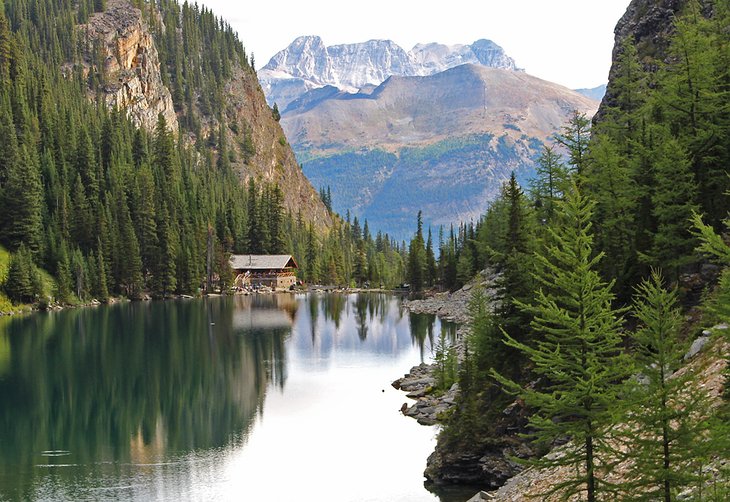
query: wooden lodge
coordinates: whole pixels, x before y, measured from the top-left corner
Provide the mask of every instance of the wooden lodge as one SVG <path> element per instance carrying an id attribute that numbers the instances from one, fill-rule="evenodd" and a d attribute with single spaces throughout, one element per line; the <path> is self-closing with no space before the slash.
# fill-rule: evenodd
<path id="1" fill-rule="evenodd" d="M 298 266 L 291 255 L 231 255 L 230 264 L 236 276 L 234 286 L 240 288 L 262 286 L 267 286 L 273 289 L 287 289 L 296 284 L 296 273 Z"/>

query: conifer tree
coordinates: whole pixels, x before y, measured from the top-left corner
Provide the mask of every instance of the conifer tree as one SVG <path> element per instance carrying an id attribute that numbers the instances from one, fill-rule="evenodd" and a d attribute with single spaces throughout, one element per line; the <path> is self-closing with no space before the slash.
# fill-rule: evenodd
<path id="1" fill-rule="evenodd" d="M 158 222 L 158 238 L 160 251 L 157 265 L 154 277 L 154 291 L 159 297 L 164 298 L 173 293 L 176 287 L 176 271 L 177 249 L 174 233 L 171 228 L 169 212 L 166 207 L 163 207 Z"/>
<path id="2" fill-rule="evenodd" d="M 587 166 L 587 156 L 590 138 L 590 131 L 591 121 L 585 114 L 574 110 L 567 125 L 563 127 L 561 133 L 555 135 L 555 141 L 566 149 L 569 157 L 568 163 L 578 177 L 579 182 Z"/>
<path id="3" fill-rule="evenodd" d="M 30 152 L 25 145 L 21 145 L 19 161 L 10 165 L 7 174 L 7 178 L 0 194 L 0 206 L 3 216 L 0 222 L 0 239 L 13 250 L 18 249 L 21 244 L 25 244 L 28 251 L 35 255 L 39 254 L 42 241 L 41 227 L 42 223 L 43 188 L 34 152 Z"/>
<path id="4" fill-rule="evenodd" d="M 135 226 L 139 243 L 144 277 L 151 274 L 155 267 L 159 252 L 157 229 L 155 197 L 156 193 L 153 177 L 148 165 L 141 165 L 136 174 L 135 195 L 133 208 L 135 216 Z"/>
<path id="5" fill-rule="evenodd" d="M 65 243 L 61 243 L 56 275 L 56 295 L 59 302 L 68 303 L 72 299 L 73 285 L 70 267 L 70 263 Z"/>
<path id="6" fill-rule="evenodd" d="M 633 142 L 640 126 L 642 110 L 647 98 L 648 82 L 647 75 L 641 64 L 633 37 L 626 37 L 620 46 L 617 57 L 613 64 L 613 72 L 611 78 L 611 100 L 601 106 L 605 116 L 601 121 L 601 132 L 607 134 L 622 147 L 626 154 L 631 154 Z"/>
<path id="7" fill-rule="evenodd" d="M 426 244 L 426 255 L 425 278 L 426 284 L 431 287 L 435 282 L 437 275 L 435 253 L 434 255 L 433 242 L 431 229 L 429 226 L 428 238 Z"/>
<path id="8" fill-rule="evenodd" d="M 128 298 L 137 298 L 141 295 L 143 287 L 142 268 L 142 264 L 140 256 L 139 244 L 135 233 L 124 193 L 119 191 L 116 196 L 116 204 L 118 230 L 120 238 L 118 244 L 119 248 L 117 252 L 117 272 L 116 276 L 117 282 L 124 293 Z"/>
<path id="9" fill-rule="evenodd" d="M 611 451 L 608 440 L 612 421 L 611 411 L 618 397 L 619 390 L 616 384 L 628 376 L 629 369 L 621 354 L 620 315 L 613 307 L 612 283 L 603 283 L 596 269 L 603 253 L 594 256 L 590 221 L 594 205 L 574 186 L 557 207 L 556 223 L 548 228 L 551 239 L 545 251 L 537 254 L 537 270 L 535 277 L 539 285 L 533 304 L 517 303 L 526 313 L 533 316 L 531 326 L 536 338 L 528 343 L 522 343 L 504 333 L 507 345 L 524 353 L 533 363 L 535 373 L 545 379 L 539 388 L 528 388 L 497 373 L 492 373 L 509 391 L 518 393 L 535 412 L 530 419 L 535 444 L 550 447 L 556 439 L 570 437 L 571 441 L 562 447 L 560 454 L 544 456 L 531 462 L 538 466 L 548 467 L 565 465 L 574 467 L 568 478 L 555 483 L 548 492 L 567 495 L 585 493 L 589 502 L 596 502 L 599 493 L 606 491 L 600 467 L 607 465 Z"/>
<path id="10" fill-rule="evenodd" d="M 11 83 L 10 78 L 10 70 L 12 54 L 12 37 L 9 24 L 2 7 L 0 7 L 0 94 L 9 89 Z"/>
<path id="11" fill-rule="evenodd" d="M 604 252 L 605 256 L 600 265 L 603 276 L 616 278 L 618 294 L 625 294 L 636 272 L 634 265 L 637 259 L 635 240 L 636 230 L 637 193 L 632 176 L 632 169 L 627 158 L 621 154 L 618 146 L 611 136 L 606 134 L 598 134 L 593 137 L 590 154 L 591 161 L 587 173 L 586 190 L 596 202 L 594 217 L 596 247 Z"/>
<path id="12" fill-rule="evenodd" d="M 503 186 L 502 199 L 505 205 L 503 216 L 505 220 L 503 227 L 504 234 L 498 248 L 503 249 L 502 253 L 494 257 L 501 275 L 497 282 L 499 300 L 496 310 L 503 328 L 511 336 L 521 341 L 525 341 L 525 335 L 528 331 L 529 319 L 517 306 L 518 301 L 529 301 L 533 288 L 533 283 L 531 278 L 534 246 L 530 245 L 531 241 L 530 234 L 535 234 L 531 230 L 528 205 L 523 192 L 512 172 L 509 181 Z M 515 366 L 521 366 L 518 362 L 519 354 L 511 354 L 516 359 Z M 557 198 L 550 203 L 557 204 Z"/>
<path id="13" fill-rule="evenodd" d="M 682 317 L 678 306 L 676 289 L 665 290 L 660 272 L 653 270 L 650 278 L 638 285 L 633 311 L 640 324 L 632 336 L 633 347 L 632 356 L 637 374 L 641 375 L 641 381 L 629 379 L 628 412 L 625 418 L 627 437 L 626 455 L 631 461 L 631 470 L 622 488 L 630 494 L 632 500 L 660 500 L 670 502 L 689 485 L 702 481 L 701 466 L 713 449 L 708 429 L 709 404 L 703 391 L 694 387 L 695 375 L 690 371 L 678 373 L 688 346 L 679 339 Z"/>
<path id="14" fill-rule="evenodd" d="M 654 208 L 653 213 L 658 226 L 654 238 L 652 253 L 657 265 L 673 273 L 673 278 L 678 279 L 680 267 L 693 260 L 692 252 L 697 243 L 690 231 L 690 218 L 699 208 L 696 202 L 696 187 L 687 156 L 680 144 L 659 129 L 653 150 L 654 165 L 657 183 L 652 199 Z"/>
<path id="15" fill-rule="evenodd" d="M 41 293 L 38 287 L 37 271 L 33 261 L 32 255 L 23 242 L 12 256 L 8 272 L 5 288 L 8 297 L 13 301 L 17 303 L 32 303 Z"/>
<path id="16" fill-rule="evenodd" d="M 420 210 L 417 217 L 417 231 L 410 243 L 408 255 L 408 277 L 412 291 L 422 291 L 424 284 L 424 274 L 426 263 L 425 243 L 423 237 L 423 231 L 422 212 Z"/>
<path id="17" fill-rule="evenodd" d="M 568 185 L 568 174 L 562 163 L 559 155 L 552 146 L 545 146 L 537 163 L 535 177 L 531 183 L 530 189 L 532 198 L 534 199 L 536 206 L 539 205 L 539 221 L 544 224 L 550 222 L 554 213 L 555 202 L 561 199 L 564 191 Z"/>
<path id="18" fill-rule="evenodd" d="M 284 254 L 286 250 L 283 221 L 284 217 L 283 192 L 277 183 L 271 190 L 268 205 L 269 218 L 270 250 L 270 254 Z"/>
<path id="19" fill-rule="evenodd" d="M 104 254 L 101 238 L 99 238 L 98 241 L 97 248 L 94 261 L 96 266 L 95 281 L 93 286 L 92 293 L 96 299 L 105 304 L 109 299 L 109 293 L 107 283 L 107 279 L 106 260 Z"/>
<path id="20" fill-rule="evenodd" d="M 7 181 L 10 172 L 14 170 L 18 161 L 18 149 L 17 138 L 13 119 L 12 110 L 8 93 L 0 93 L 0 138 L 3 138 L 0 142 L 0 196 L 2 196 L 3 188 Z"/>

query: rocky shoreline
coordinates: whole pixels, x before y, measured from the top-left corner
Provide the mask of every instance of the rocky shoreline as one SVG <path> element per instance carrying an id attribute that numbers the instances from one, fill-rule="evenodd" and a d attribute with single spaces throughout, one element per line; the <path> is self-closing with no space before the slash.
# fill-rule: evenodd
<path id="1" fill-rule="evenodd" d="M 454 451 L 440 443 L 428 458 L 425 475 L 429 481 L 442 485 L 455 484 L 482 486 L 494 491 L 523 469 L 513 461 L 513 457 L 524 457 L 532 454 L 526 443 L 513 432 L 498 438 L 491 438 L 488 444 L 476 445 L 468 451 L 461 449 Z M 411 369 L 409 373 L 391 384 L 396 388 L 407 392 L 406 396 L 417 401 L 411 405 L 404 404 L 401 410 L 404 414 L 417 420 L 420 424 L 429 425 L 438 424 L 455 405 L 459 390 L 456 383 L 444 394 L 433 392 L 435 365 L 423 363 Z M 435 293 L 423 299 L 403 301 L 403 306 L 411 312 L 437 315 L 443 320 L 459 323 L 456 343 L 457 357 L 462 358 L 463 341 L 470 331 L 468 309 L 472 294 L 478 285 L 488 297 L 494 298 L 494 283 L 497 277 L 491 270 L 485 270 L 461 289 L 452 293 Z M 521 422 L 519 407 L 511 406 L 503 411 L 501 419 L 514 425 Z"/>
<path id="2" fill-rule="evenodd" d="M 435 379 L 433 374 L 434 366 L 426 363 L 422 363 L 413 367 L 405 376 L 394 381 L 392 387 L 407 392 L 406 397 L 417 401 L 409 407 L 407 402 L 402 405 L 401 411 L 404 415 L 414 418 L 422 425 L 434 425 L 439 423 L 441 415 L 448 411 L 454 406 L 458 390 L 457 384 L 453 385 L 448 391 L 442 394 L 434 393 Z"/>
<path id="3" fill-rule="evenodd" d="M 528 494 L 534 497 L 562 475 L 558 472 L 543 471 L 532 468 L 526 469 L 514 462 L 515 457 L 528 457 L 534 454 L 522 438 L 513 431 L 466 449 L 457 449 L 438 443 L 434 452 L 429 456 L 424 474 L 428 480 L 437 484 L 457 484 L 481 486 L 486 490 L 476 494 L 469 502 L 483 500 L 525 500 Z M 392 383 L 395 388 L 407 392 L 406 396 L 417 401 L 411 405 L 404 404 L 400 411 L 424 425 L 437 425 L 454 405 L 458 395 L 458 385 L 454 384 L 448 392 L 441 394 L 433 391 L 435 384 L 435 365 L 423 363 L 412 368 L 409 373 Z M 468 304 L 475 285 L 471 284 L 454 293 L 438 293 L 422 300 L 405 300 L 402 305 L 411 312 L 433 314 L 445 319 L 462 324 L 457 331 L 457 345 L 468 333 Z M 718 393 L 726 360 L 716 354 L 728 354 L 728 344 L 719 340 L 713 344 L 713 332 L 730 329 L 727 324 L 720 324 L 711 329 L 703 331 L 695 340 L 684 359 L 692 365 L 706 366 L 702 386 Z M 513 403 L 503 411 L 500 419 L 513 425 L 525 422 L 517 405 Z M 478 280 L 490 295 L 490 277 L 483 271 Z M 714 361 L 712 365 L 700 362 L 714 354 Z M 706 345 L 715 345 L 713 350 L 706 350 Z M 718 464 L 727 462 L 726 458 L 720 458 Z"/>
<path id="4" fill-rule="evenodd" d="M 417 401 L 413 404 L 404 403 L 400 411 L 405 415 L 413 418 L 423 425 L 434 425 L 440 422 L 440 417 L 451 409 L 455 404 L 458 393 L 458 385 L 454 384 L 447 392 L 435 392 L 435 364 L 422 363 L 412 368 L 407 374 L 391 383 L 394 388 L 407 392 L 406 397 Z M 422 299 L 403 299 L 402 306 L 412 313 L 437 315 L 442 320 L 460 324 L 456 334 L 457 355 L 461 353 L 462 341 L 469 330 L 468 325 L 469 318 L 468 311 L 469 302 L 475 286 L 475 281 L 466 285 L 461 289 L 452 293 L 447 292 L 435 293 Z M 482 287 L 488 289 L 493 279 L 486 271 L 480 275 Z"/>

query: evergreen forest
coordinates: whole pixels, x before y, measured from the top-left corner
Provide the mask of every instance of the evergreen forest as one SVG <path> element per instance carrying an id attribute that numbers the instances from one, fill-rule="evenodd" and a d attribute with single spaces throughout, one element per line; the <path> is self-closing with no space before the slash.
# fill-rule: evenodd
<path id="1" fill-rule="evenodd" d="M 107 8 L 104 0 L 5 0 L 0 6 L 0 244 L 0 311 L 11 311 L 14 304 L 76 303 L 122 296 L 134 299 L 147 295 L 161 298 L 177 294 L 195 294 L 209 286 L 208 276 L 216 278 L 215 287 L 225 290 L 233 279 L 228 264 L 229 253 L 294 254 L 302 280 L 348 286 L 368 282 L 392 286 L 402 281 L 405 249 L 380 232 L 372 236 L 367 224 L 335 217 L 332 226 L 320 227 L 283 207 L 283 192 L 288 188 L 253 177 L 241 183 L 241 173 L 230 164 L 233 154 L 222 126 L 202 135 L 201 124 L 222 123 L 224 104 L 221 91 L 235 69 L 254 74 L 253 61 L 229 25 L 204 7 L 165 0 L 153 3 L 136 2 L 151 29 L 160 56 L 163 84 L 170 89 L 180 129 L 174 131 L 161 114 L 153 131 L 137 127 L 123 110 L 108 108 L 99 96 L 109 83 L 102 60 L 83 66 L 79 49 L 84 45 L 79 27 L 94 13 Z M 243 155 L 259 148 L 244 134 Z"/>
<path id="2" fill-rule="evenodd" d="M 480 289 L 481 274 L 470 304 L 471 325 L 454 378 L 443 383 L 443 392 L 456 380 L 461 391 L 457 408 L 446 418 L 437 449 L 446 458 L 489 455 L 504 448 L 519 463 L 539 467 L 570 468 L 538 494 L 541 500 L 609 500 L 729 500 L 730 479 L 724 454 L 730 451 L 727 372 L 725 376 L 725 400 L 719 405 L 683 366 L 694 334 L 714 325 L 721 326 L 712 334 L 718 355 L 727 359 L 730 279 L 730 247 L 727 240 L 730 204 L 730 37 L 730 6 L 724 1 L 712 2 L 712 8 L 691 0 L 675 22 L 664 62 L 647 68 L 631 38 L 623 43 L 602 112 L 595 122 L 577 112 L 542 152 L 536 178 L 522 188 L 513 175 L 503 186 L 501 194 L 478 223 L 450 230 L 447 238 L 439 230 L 439 259 L 433 262 L 431 235 L 425 241 L 419 218 L 409 251 L 408 278 L 417 288 L 440 284 L 452 289 L 470 281 L 479 270 L 495 277 L 490 291 Z M 524 433 L 532 454 L 519 453 L 517 430 Z M 436 359 L 455 365 L 456 357 L 443 349 Z M 621 465 L 625 476 L 611 477 L 617 465 Z"/>

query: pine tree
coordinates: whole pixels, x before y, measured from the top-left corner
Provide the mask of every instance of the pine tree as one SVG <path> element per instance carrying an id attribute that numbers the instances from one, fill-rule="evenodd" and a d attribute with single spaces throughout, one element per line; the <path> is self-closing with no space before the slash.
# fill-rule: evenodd
<path id="1" fill-rule="evenodd" d="M 533 265 L 532 253 L 534 249 L 530 235 L 536 234 L 531 229 L 531 216 L 528 212 L 528 204 L 521 188 L 517 182 L 513 172 L 503 188 L 502 197 L 505 207 L 501 215 L 506 221 L 499 227 L 503 229 L 502 241 L 497 247 L 503 251 L 495 257 L 498 270 L 502 273 L 495 283 L 498 289 L 498 301 L 495 310 L 503 329 L 517 340 L 524 341 L 530 319 L 517 306 L 517 302 L 530 300 L 533 287 L 533 282 L 531 276 Z M 511 354 L 518 367 L 520 354 Z M 556 204 L 559 199 L 555 198 L 551 203 Z"/>
<path id="2" fill-rule="evenodd" d="M 119 192 L 116 196 L 116 208 L 118 220 L 119 237 L 117 256 L 118 259 L 116 279 L 122 290 L 127 297 L 135 299 L 141 296 L 143 286 L 142 269 L 142 264 L 140 256 L 139 244 L 133 226 L 125 196 L 123 192 Z"/>
<path id="3" fill-rule="evenodd" d="M 73 290 L 73 285 L 68 254 L 65 243 L 62 243 L 59 256 L 56 275 L 56 286 L 57 284 L 56 295 L 59 302 L 66 303 L 71 302 Z"/>
<path id="4" fill-rule="evenodd" d="M 647 75 L 639 60 L 638 52 L 633 37 L 626 37 L 619 47 L 618 55 L 613 64 L 611 80 L 611 97 L 602 106 L 602 110 L 605 116 L 600 120 L 600 129 L 602 133 L 607 134 L 616 142 L 623 147 L 624 154 L 632 154 L 632 144 L 638 131 L 641 120 L 642 109 L 646 101 L 648 92 L 648 80 Z"/>
<path id="5" fill-rule="evenodd" d="M 718 231 L 722 226 L 722 221 L 730 209 L 730 201 L 725 195 L 730 189 L 730 178 L 726 175 L 730 152 L 727 147 L 730 136 L 730 124 L 725 108 L 730 98 L 727 73 L 728 53 L 730 46 L 726 30 L 729 18 L 727 6 L 718 1 L 712 21 L 701 14 L 705 7 L 699 0 L 689 0 L 684 10 L 684 14 L 675 21 L 676 34 L 672 38 L 668 53 L 669 64 L 664 67 L 657 77 L 662 93 L 656 95 L 654 105 L 661 113 L 660 119 L 667 125 L 688 155 L 691 171 L 695 177 L 698 188 L 703 195 L 699 201 L 709 223 Z"/>
<path id="6" fill-rule="evenodd" d="M 12 46 L 13 42 L 9 24 L 2 7 L 0 7 L 0 95 L 11 86 L 10 72 L 12 53 Z"/>
<path id="7" fill-rule="evenodd" d="M 632 283 L 637 272 L 636 267 L 637 255 L 635 237 L 637 231 L 636 218 L 638 192 L 634 185 L 631 166 L 626 157 L 622 155 L 616 142 L 608 134 L 596 134 L 592 139 L 590 155 L 591 162 L 587 172 L 585 188 L 596 202 L 594 217 L 596 247 L 606 254 L 600 265 L 602 276 L 616 278 L 618 294 L 628 299 L 628 284 Z"/>
<path id="8" fill-rule="evenodd" d="M 153 287 L 157 296 L 164 298 L 173 293 L 176 287 L 176 271 L 177 249 L 175 236 L 171 228 L 170 216 L 166 207 L 163 207 L 157 224 L 159 247 L 160 251 L 157 266 L 153 275 Z"/>
<path id="9" fill-rule="evenodd" d="M 268 225 L 270 237 L 270 254 L 285 254 L 286 248 L 284 230 L 284 216 L 283 193 L 278 184 L 275 184 L 270 194 L 269 205 L 269 223 Z"/>
<path id="10" fill-rule="evenodd" d="M 95 258 L 96 271 L 94 285 L 93 283 L 92 293 L 99 302 L 106 303 L 109 299 L 109 293 L 107 283 L 107 276 L 106 261 L 103 250 L 101 239 L 100 237 L 97 242 L 97 248 Z"/>
<path id="11" fill-rule="evenodd" d="M 147 276 L 152 273 L 159 255 L 157 228 L 155 199 L 156 193 L 152 174 L 148 166 L 144 165 L 136 172 L 135 203 L 133 207 L 135 216 L 135 227 L 139 243 L 144 275 Z"/>
<path id="12" fill-rule="evenodd" d="M 437 276 L 437 269 L 435 256 L 433 246 L 433 242 L 431 229 L 429 226 L 428 238 L 426 244 L 426 254 L 425 277 L 425 281 L 427 286 L 433 286 L 436 280 Z"/>
<path id="13" fill-rule="evenodd" d="M 6 281 L 5 289 L 8 296 L 13 302 L 20 303 L 32 303 L 41 293 L 38 287 L 37 273 L 30 250 L 22 242 L 12 257 Z"/>
<path id="14" fill-rule="evenodd" d="M 410 285 L 412 291 L 419 291 L 423 290 L 426 261 L 425 243 L 423 237 L 423 231 L 422 212 L 419 210 L 417 220 L 417 231 L 410 243 L 408 255 L 408 278 Z"/>
<path id="15" fill-rule="evenodd" d="M 10 165 L 7 174 L 7 178 L 0 194 L 0 206 L 3 216 L 0 222 L 0 240 L 14 250 L 18 249 L 22 242 L 33 255 L 39 255 L 42 241 L 42 205 L 43 187 L 41 182 L 39 169 L 34 152 L 30 152 L 26 145 L 21 145 L 19 161 Z"/>
<path id="16" fill-rule="evenodd" d="M 3 138 L 0 142 L 0 196 L 2 196 L 4 186 L 7 182 L 9 174 L 15 170 L 18 162 L 18 149 L 17 138 L 15 128 L 13 121 L 13 113 L 9 98 L 7 93 L 0 93 L 0 138 Z"/>
<path id="17" fill-rule="evenodd" d="M 621 354 L 620 315 L 613 307 L 612 283 L 603 283 L 596 269 L 603 253 L 593 256 L 591 225 L 593 204 L 574 187 L 557 206 L 556 223 L 547 229 L 552 239 L 545 251 L 537 255 L 538 268 L 535 276 L 539 286 L 533 304 L 517 303 L 526 313 L 533 316 L 531 324 L 535 337 L 531 343 L 522 343 L 504 333 L 507 345 L 524 353 L 533 363 L 535 373 L 544 379 L 540 388 L 527 388 L 493 371 L 494 376 L 511 392 L 518 393 L 535 412 L 530 418 L 530 425 L 535 431 L 532 436 L 536 444 L 550 447 L 556 439 L 570 437 L 571 441 L 562 447 L 560 454 L 545 456 L 530 462 L 538 466 L 549 467 L 566 465 L 574 467 L 569 477 L 554 484 L 547 493 L 560 493 L 566 496 L 585 492 L 589 502 L 596 502 L 598 494 L 604 491 L 600 466 L 606 466 L 610 458 L 609 429 L 612 422 L 611 411 L 618 399 L 619 389 L 616 384 L 628 376 L 629 369 Z"/>

